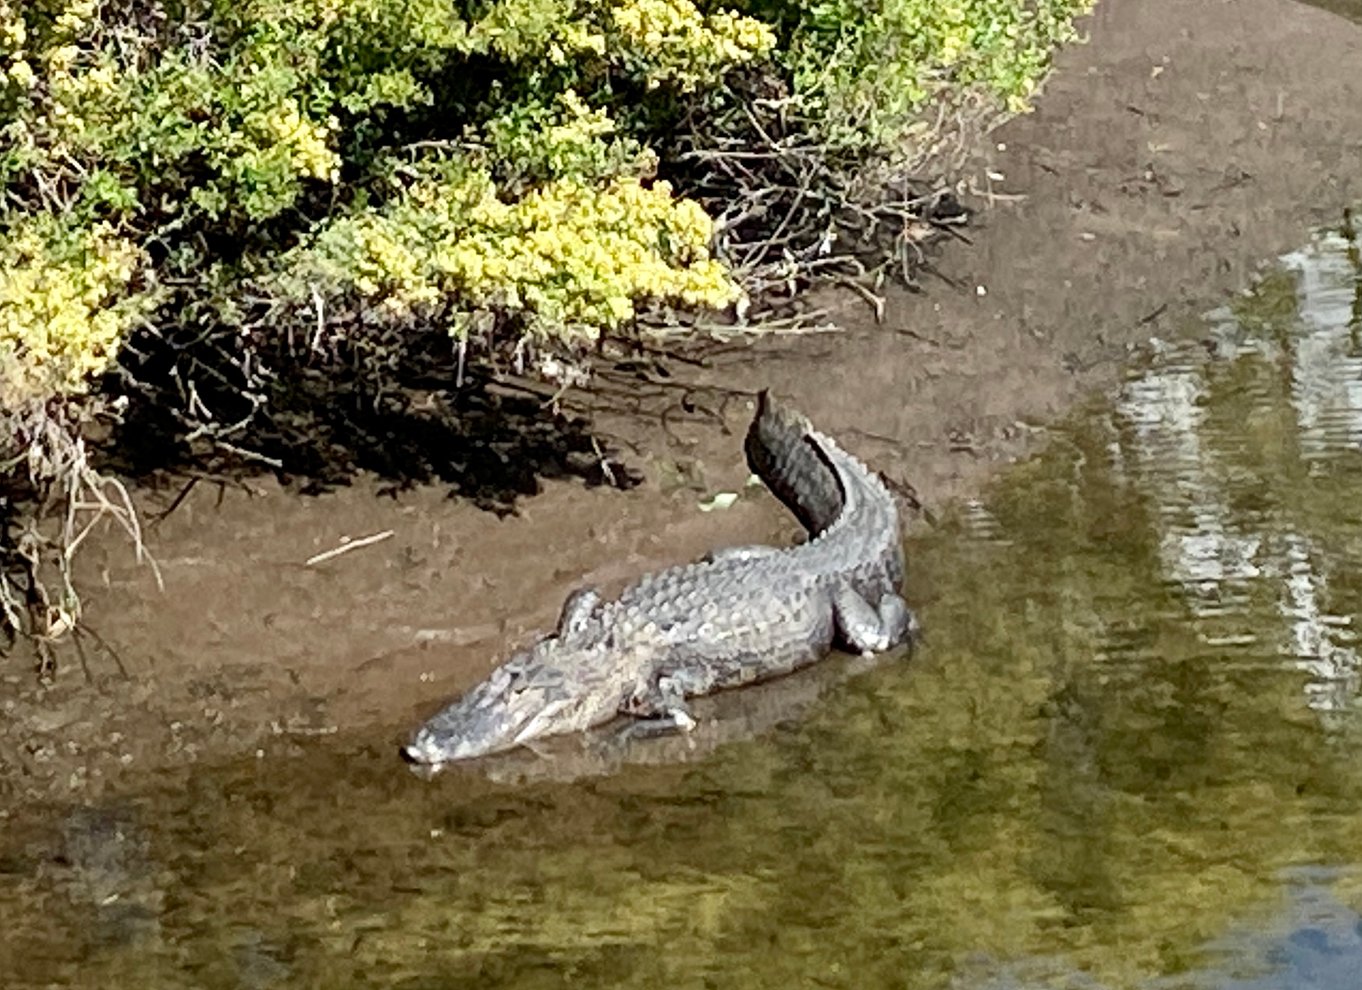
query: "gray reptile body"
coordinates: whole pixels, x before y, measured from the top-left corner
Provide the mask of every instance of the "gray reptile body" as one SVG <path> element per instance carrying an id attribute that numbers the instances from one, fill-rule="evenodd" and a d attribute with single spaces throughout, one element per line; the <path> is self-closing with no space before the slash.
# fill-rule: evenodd
<path id="1" fill-rule="evenodd" d="M 572 594 L 565 604 L 556 632 L 510 658 L 482 683 L 427 721 L 403 751 L 410 762 L 432 766 L 512 748 L 545 736 L 584 730 L 623 713 L 651 720 L 648 724 L 685 728 L 693 725 L 685 699 L 786 674 L 821 658 L 837 643 L 860 653 L 882 652 L 905 641 L 914 621 L 899 591 L 904 572 L 900 525 L 894 500 L 879 478 L 796 412 L 769 402 L 763 392 L 744 446 L 751 468 L 810 531 L 809 542 L 787 549 L 761 546 L 728 548 L 698 562 L 646 575 L 607 603 L 588 587 Z"/>

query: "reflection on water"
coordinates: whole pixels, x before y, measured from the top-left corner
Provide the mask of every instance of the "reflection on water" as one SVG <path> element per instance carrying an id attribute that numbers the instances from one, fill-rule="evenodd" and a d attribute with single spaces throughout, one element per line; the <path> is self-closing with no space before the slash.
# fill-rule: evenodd
<path id="1" fill-rule="evenodd" d="M 180 773 L 108 808 L 14 810 L 0 844 L 0 967 L 6 986 L 155 987 L 891 987 L 909 990 L 1354 990 L 1362 964 L 1362 742 L 1356 624 L 1362 614 L 1362 291 L 1355 235 L 1324 235 L 1231 309 L 1213 315 L 1198 342 L 1159 344 L 1109 403 L 1095 403 L 1055 429 L 1049 448 L 913 547 L 927 640 L 913 659 L 791 682 L 725 714 L 739 729 L 675 754 L 688 762 L 617 761 L 589 778 L 502 783 L 462 771 L 422 783 L 399 767 L 390 740 L 317 739 L 304 757 Z"/>
<path id="2" fill-rule="evenodd" d="M 1261 459 L 1271 452 L 1252 428 L 1284 430 L 1292 446 L 1288 468 L 1322 486 L 1339 477 L 1338 457 L 1351 461 L 1362 449 L 1362 352 L 1359 348 L 1356 246 L 1343 234 L 1331 232 L 1308 250 L 1283 258 L 1282 275 L 1261 285 L 1256 302 L 1263 312 L 1219 311 L 1210 315 L 1211 333 L 1206 342 L 1159 348 L 1153 366 L 1125 385 L 1116 407 L 1128 438 L 1112 451 L 1144 487 L 1156 517 L 1164 577 L 1178 585 L 1210 646 L 1277 647 L 1310 675 L 1306 690 L 1311 706 L 1322 711 L 1346 712 L 1357 689 L 1359 666 L 1351 615 L 1329 611 L 1328 572 L 1353 561 L 1320 551 L 1319 540 L 1344 539 L 1352 509 L 1347 500 L 1321 500 L 1312 508 L 1325 514 L 1314 533 L 1302 528 L 1306 518 L 1291 511 L 1290 502 L 1300 494 L 1283 473 L 1271 505 L 1242 503 L 1265 496 L 1274 483 Z M 1284 623 L 1261 643 L 1255 593 L 1272 587 Z M 1207 344 L 1218 360 L 1206 361 Z"/>

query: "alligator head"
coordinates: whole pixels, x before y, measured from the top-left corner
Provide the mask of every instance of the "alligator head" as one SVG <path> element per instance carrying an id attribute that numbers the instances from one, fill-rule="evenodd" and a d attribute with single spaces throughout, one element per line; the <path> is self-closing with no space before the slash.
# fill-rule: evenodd
<path id="1" fill-rule="evenodd" d="M 427 721 L 416 732 L 402 754 L 410 763 L 436 768 L 448 762 L 460 761 L 513 748 L 546 735 L 583 730 L 612 716 L 621 701 L 620 681 L 608 675 L 607 644 L 569 646 L 553 635 L 516 654 L 481 683 Z M 565 671 L 577 673 L 569 684 Z M 585 678 L 576 672 L 596 673 Z"/>

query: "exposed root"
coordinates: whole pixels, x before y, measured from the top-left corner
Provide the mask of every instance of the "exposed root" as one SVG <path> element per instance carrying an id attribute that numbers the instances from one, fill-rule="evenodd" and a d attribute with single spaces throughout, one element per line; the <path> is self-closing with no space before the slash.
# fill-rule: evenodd
<path id="1" fill-rule="evenodd" d="M 0 627 L 11 645 L 21 638 L 35 645 L 41 674 L 52 674 L 56 664 L 55 645 L 82 627 L 82 603 L 73 581 L 73 559 L 84 541 L 99 524 L 110 521 L 125 532 L 138 560 L 148 566 L 159 587 L 163 587 L 160 569 L 143 544 L 141 524 L 126 487 L 117 479 L 101 473 L 90 464 L 86 442 L 79 431 L 93 416 L 72 402 L 22 411 L 7 411 L 0 420 L 0 449 L 13 453 L 4 466 L 10 490 L 0 498 Z"/>

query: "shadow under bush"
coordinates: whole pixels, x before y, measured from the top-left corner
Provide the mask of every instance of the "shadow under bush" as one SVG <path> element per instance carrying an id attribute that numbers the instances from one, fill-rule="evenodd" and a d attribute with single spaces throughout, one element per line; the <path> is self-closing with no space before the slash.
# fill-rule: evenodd
<path id="1" fill-rule="evenodd" d="M 587 419 L 562 413 L 536 395 L 518 395 L 482 371 L 468 371 L 458 383 L 452 358 L 429 353 L 421 361 L 409 353 L 378 377 L 355 355 L 315 366 L 291 362 L 265 384 L 242 381 L 241 367 L 219 351 L 224 366 L 210 370 L 201 365 L 194 379 L 163 368 L 140 384 L 141 400 L 133 403 L 101 452 L 104 469 L 140 479 L 187 467 L 225 475 L 267 472 L 311 495 L 350 482 L 363 471 L 390 483 L 393 491 L 424 483 L 448 484 L 451 493 L 502 516 L 514 512 L 518 498 L 538 493 L 542 479 L 577 478 L 591 486 L 635 487 L 643 476 L 617 461 L 592 433 Z M 235 424 L 226 430 L 188 420 L 170 384 L 192 381 L 196 404 L 219 411 L 218 420 Z M 450 349 L 447 336 L 428 340 L 429 350 Z"/>

